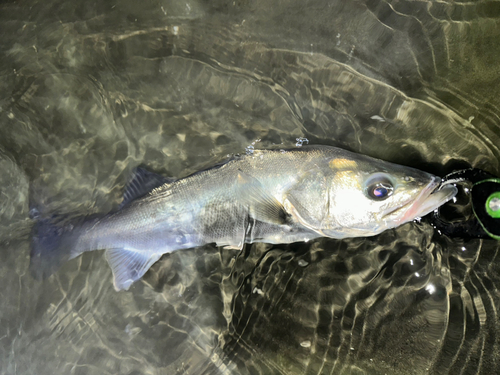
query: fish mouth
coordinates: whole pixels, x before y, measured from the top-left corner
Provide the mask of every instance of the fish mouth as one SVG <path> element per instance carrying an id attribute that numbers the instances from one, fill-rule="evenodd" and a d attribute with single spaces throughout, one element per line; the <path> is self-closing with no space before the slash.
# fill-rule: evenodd
<path id="1" fill-rule="evenodd" d="M 433 211 L 454 197 L 458 191 L 456 187 L 450 184 L 442 184 L 441 178 L 434 176 L 427 186 L 417 195 L 417 197 L 409 200 L 398 207 L 384 214 L 384 217 L 399 211 L 406 209 L 405 213 L 401 217 L 396 220 L 397 224 L 402 224 L 415 219 L 415 218 L 424 216 Z"/>

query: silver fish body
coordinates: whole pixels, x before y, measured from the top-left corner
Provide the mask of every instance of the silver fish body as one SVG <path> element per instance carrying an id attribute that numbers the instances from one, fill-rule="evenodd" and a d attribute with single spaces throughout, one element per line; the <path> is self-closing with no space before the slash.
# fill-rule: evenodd
<path id="1" fill-rule="evenodd" d="M 451 184 L 439 189 L 440 179 L 428 173 L 328 146 L 306 146 L 291 150 L 256 150 L 253 154 L 236 158 L 224 164 L 154 188 L 144 196 L 130 202 L 118 211 L 96 219 L 87 219 L 76 225 L 66 225 L 55 232 L 52 224 L 39 225 L 35 230 L 32 251 L 32 268 L 41 272 L 52 258 L 59 264 L 86 251 L 106 249 L 106 257 L 113 271 L 115 289 L 129 289 L 132 283 L 142 277 L 149 267 L 165 253 L 212 243 L 222 246 L 241 248 L 244 243 L 262 242 L 273 243 L 287 243 L 310 240 L 322 236 L 336 238 L 372 236 L 431 212 L 456 194 L 456 189 Z M 129 197 L 137 195 L 132 182 Z"/>

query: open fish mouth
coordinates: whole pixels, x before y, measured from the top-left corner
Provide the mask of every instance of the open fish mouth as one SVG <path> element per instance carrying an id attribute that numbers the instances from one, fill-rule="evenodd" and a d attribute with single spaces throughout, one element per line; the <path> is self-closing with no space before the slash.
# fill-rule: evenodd
<path id="1" fill-rule="evenodd" d="M 454 197 L 458 191 L 456 187 L 450 184 L 442 184 L 442 179 L 438 177 L 434 177 L 431 181 L 418 195 L 417 197 L 406 202 L 392 210 L 384 214 L 384 217 L 386 217 L 400 211 L 405 210 L 405 212 L 401 217 L 397 219 L 397 223 L 400 224 L 413 220 L 418 217 L 422 217 L 433 211 Z"/>

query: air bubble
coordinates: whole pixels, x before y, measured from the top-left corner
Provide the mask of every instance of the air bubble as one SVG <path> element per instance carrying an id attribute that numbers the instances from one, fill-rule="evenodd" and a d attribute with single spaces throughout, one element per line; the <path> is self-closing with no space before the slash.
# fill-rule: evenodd
<path id="1" fill-rule="evenodd" d="M 254 153 L 255 149 L 255 144 L 261 141 L 261 139 L 256 139 L 255 141 L 250 144 L 252 145 L 247 146 L 245 149 L 246 155 L 252 155 Z"/>
<path id="2" fill-rule="evenodd" d="M 304 143 L 307 144 L 309 143 L 309 140 L 308 139 L 303 137 L 298 137 L 300 138 L 296 138 L 296 147 L 302 147 Z"/>
<path id="3" fill-rule="evenodd" d="M 301 258 L 298 262 L 298 265 L 302 267 L 304 267 L 308 265 L 309 263 L 306 261 L 302 259 Z"/>
<path id="4" fill-rule="evenodd" d="M 252 292 L 255 294 L 263 295 L 264 294 L 262 290 L 262 289 L 255 287 L 254 288 Z"/>
<path id="5" fill-rule="evenodd" d="M 311 347 L 311 341 L 309 340 L 308 340 L 301 342 L 300 345 L 305 348 L 307 348 Z"/>

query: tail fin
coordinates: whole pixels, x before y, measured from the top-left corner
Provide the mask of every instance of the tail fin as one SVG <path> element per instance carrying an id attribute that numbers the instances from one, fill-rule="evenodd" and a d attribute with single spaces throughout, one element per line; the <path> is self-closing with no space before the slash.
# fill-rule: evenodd
<path id="1" fill-rule="evenodd" d="M 47 219 L 38 219 L 32 230 L 32 238 L 30 264 L 30 271 L 34 278 L 39 279 L 45 279 L 55 272 L 61 265 L 72 257 L 68 239 L 71 235 L 71 230 L 72 226 L 59 224 Z"/>

